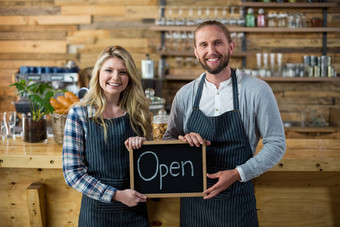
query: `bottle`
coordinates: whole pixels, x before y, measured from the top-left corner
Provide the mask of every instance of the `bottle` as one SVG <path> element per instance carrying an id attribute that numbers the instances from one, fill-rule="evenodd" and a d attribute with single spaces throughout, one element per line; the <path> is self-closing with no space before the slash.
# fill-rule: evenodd
<path id="1" fill-rule="evenodd" d="M 146 60 L 142 60 L 142 77 L 145 79 L 150 79 L 154 78 L 154 63 L 152 59 L 151 61 L 149 54 L 146 54 Z"/>
<path id="2" fill-rule="evenodd" d="M 265 27 L 265 20 L 264 11 L 261 7 L 258 11 L 257 22 L 257 27 Z"/>
<path id="3" fill-rule="evenodd" d="M 246 27 L 255 27 L 255 19 L 254 14 L 253 16 L 254 10 L 251 8 L 249 8 L 247 12 L 246 19 Z"/>

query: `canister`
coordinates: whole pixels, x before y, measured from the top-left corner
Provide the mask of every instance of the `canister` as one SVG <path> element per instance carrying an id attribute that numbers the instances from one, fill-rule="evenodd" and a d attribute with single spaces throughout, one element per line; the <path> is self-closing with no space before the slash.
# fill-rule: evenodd
<path id="1" fill-rule="evenodd" d="M 169 117 L 164 109 L 162 109 L 158 111 L 158 114 L 153 117 L 152 130 L 153 128 L 153 139 L 156 140 L 161 140 L 167 128 Z"/>
<path id="2" fill-rule="evenodd" d="M 166 101 L 164 98 L 159 97 L 155 96 L 155 90 L 151 88 L 147 88 L 145 91 L 145 94 L 146 96 L 150 101 L 149 111 L 152 116 L 152 117 L 157 114 L 158 114 L 159 110 L 164 109 L 164 108 Z"/>

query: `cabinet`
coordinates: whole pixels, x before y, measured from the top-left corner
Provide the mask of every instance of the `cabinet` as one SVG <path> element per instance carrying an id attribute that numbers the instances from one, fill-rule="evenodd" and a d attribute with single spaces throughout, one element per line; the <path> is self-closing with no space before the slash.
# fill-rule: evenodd
<path id="1" fill-rule="evenodd" d="M 322 55 L 327 55 L 327 33 L 332 32 L 340 32 L 340 27 L 327 27 L 327 12 L 328 8 L 336 6 L 336 3 L 273 3 L 251 2 L 240 2 L 239 6 L 246 8 L 255 8 L 278 9 L 283 10 L 290 9 L 294 10 L 305 9 L 312 9 L 316 11 L 322 10 L 323 19 L 323 23 L 322 27 L 307 27 L 297 28 L 275 27 L 237 27 L 227 26 L 231 33 L 232 32 L 240 33 L 241 32 L 245 34 L 242 44 L 242 48 L 241 51 L 233 53 L 233 58 L 237 57 L 242 59 L 242 65 L 244 68 L 247 64 L 247 57 L 254 55 L 255 51 L 248 51 L 246 39 L 247 39 L 247 34 L 254 33 L 262 34 L 263 33 L 283 33 L 300 34 L 306 33 L 306 35 L 314 35 L 314 33 L 322 34 L 322 46 L 321 51 Z M 197 26 L 151 26 L 152 30 L 161 32 L 161 45 L 165 46 L 165 32 L 192 32 Z M 193 51 L 157 51 L 163 60 L 170 57 L 194 57 Z M 192 77 L 178 74 L 178 73 L 167 75 L 167 80 L 191 80 L 197 76 L 196 74 Z M 279 80 L 290 80 L 290 78 L 280 78 Z M 322 78 L 322 80 L 327 80 L 330 78 Z M 309 80 L 313 78 L 305 78 Z"/>

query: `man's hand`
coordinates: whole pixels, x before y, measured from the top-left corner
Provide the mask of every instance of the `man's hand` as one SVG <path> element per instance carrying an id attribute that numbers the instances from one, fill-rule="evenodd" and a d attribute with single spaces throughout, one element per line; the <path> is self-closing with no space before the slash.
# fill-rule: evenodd
<path id="1" fill-rule="evenodd" d="M 114 195 L 113 198 L 114 199 L 121 202 L 130 207 L 138 205 L 139 202 L 146 202 L 147 198 L 146 196 L 134 190 L 130 189 L 127 189 L 123 190 L 117 190 Z"/>
<path id="2" fill-rule="evenodd" d="M 210 141 L 206 140 L 205 140 L 197 133 L 192 132 L 188 134 L 186 134 L 183 136 L 179 135 L 178 138 L 180 140 L 185 141 L 183 142 L 187 142 L 191 145 L 189 146 L 194 146 L 198 147 L 206 142 L 207 147 L 208 146 L 212 143 Z"/>
<path id="3" fill-rule="evenodd" d="M 143 143 L 143 141 L 146 141 L 146 138 L 137 136 L 135 137 L 131 137 L 127 139 L 124 143 L 127 149 L 137 149 L 141 147 Z"/>
<path id="4" fill-rule="evenodd" d="M 214 179 L 218 178 L 219 179 L 217 183 L 203 192 L 206 196 L 205 195 L 204 199 L 208 199 L 212 198 L 217 195 L 224 190 L 225 190 L 230 186 L 236 181 L 241 179 L 239 173 L 236 169 L 232 169 L 234 170 L 230 170 L 220 171 L 216 173 L 212 174 L 207 174 L 207 177 Z"/>

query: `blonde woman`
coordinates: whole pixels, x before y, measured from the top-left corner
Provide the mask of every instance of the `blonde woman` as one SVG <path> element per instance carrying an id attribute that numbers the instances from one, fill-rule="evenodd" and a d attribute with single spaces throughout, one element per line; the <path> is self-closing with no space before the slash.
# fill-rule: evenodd
<path id="1" fill-rule="evenodd" d="M 93 70 L 89 91 L 82 101 L 70 110 L 66 121 L 63 148 L 63 170 L 66 183 L 70 186 L 83 194 L 78 226 L 148 226 L 146 203 L 146 196 L 130 189 L 129 180 L 129 167 L 128 150 L 124 147 L 137 148 L 142 145 L 142 141 L 151 138 L 151 122 L 148 110 L 148 102 L 144 95 L 140 79 L 134 62 L 129 52 L 119 46 L 109 46 L 99 56 Z"/>

